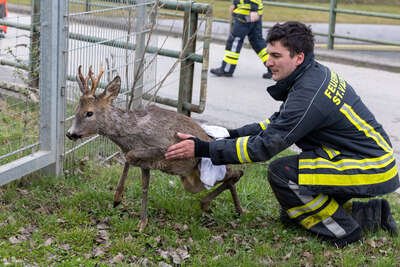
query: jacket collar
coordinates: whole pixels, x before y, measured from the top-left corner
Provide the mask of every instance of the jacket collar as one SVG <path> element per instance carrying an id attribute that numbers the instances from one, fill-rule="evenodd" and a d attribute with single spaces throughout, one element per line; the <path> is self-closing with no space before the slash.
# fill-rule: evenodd
<path id="1" fill-rule="evenodd" d="M 275 85 L 267 87 L 268 92 L 275 100 L 280 101 L 285 101 L 287 97 L 289 90 L 292 86 L 295 81 L 310 67 L 312 62 L 314 61 L 314 54 L 310 52 L 305 58 L 302 64 L 301 64 L 286 78 L 277 82 Z"/>

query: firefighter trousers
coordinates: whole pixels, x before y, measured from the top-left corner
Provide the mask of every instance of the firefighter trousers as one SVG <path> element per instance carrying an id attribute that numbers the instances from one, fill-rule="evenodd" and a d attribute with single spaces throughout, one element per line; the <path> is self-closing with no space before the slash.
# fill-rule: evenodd
<path id="1" fill-rule="evenodd" d="M 343 208 L 343 204 L 355 196 L 335 196 L 322 194 L 314 195 L 304 195 L 300 194 L 298 182 L 298 156 L 288 156 L 273 161 L 269 166 L 268 175 L 268 179 L 274 193 L 283 211 L 285 211 L 289 218 L 309 231 L 315 234 L 320 238 L 331 242 L 339 246 L 354 242 L 361 238 L 361 230 L 360 226 L 354 218 Z"/>
<path id="2" fill-rule="evenodd" d="M 262 25 L 261 16 L 258 21 L 254 22 L 246 22 L 239 18 L 234 16 L 233 21 L 232 29 L 226 43 L 225 51 L 223 60 L 221 68 L 224 72 L 229 73 L 233 73 L 235 69 L 238 62 L 240 53 L 245 37 L 247 36 L 251 45 L 253 49 L 264 64 L 267 61 L 268 57 L 266 50 L 266 45 L 265 41 L 262 36 Z"/>

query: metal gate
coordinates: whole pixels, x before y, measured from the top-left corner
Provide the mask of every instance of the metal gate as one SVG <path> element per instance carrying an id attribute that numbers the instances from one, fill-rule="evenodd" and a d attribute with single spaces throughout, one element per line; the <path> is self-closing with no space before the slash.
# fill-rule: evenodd
<path id="1" fill-rule="evenodd" d="M 8 37 L 8 41 L 23 39 L 27 44 L 22 53 L 13 53 L 20 45 L 16 43 L 11 45 L 11 58 L 3 57 L 0 49 L 0 65 L 10 66 L 28 79 L 23 86 L 7 81 L 0 83 L 0 87 L 6 87 L 11 91 L 17 88 L 18 94 L 26 97 L 22 104 L 34 106 L 22 110 L 24 124 L 21 141 L 4 151 L 0 147 L 0 185 L 4 184 L 38 170 L 58 175 L 62 174 L 63 168 L 70 169 L 77 160 L 85 156 L 91 156 L 105 160 L 116 154 L 118 150 L 112 143 L 96 136 L 77 144 L 65 140 L 65 130 L 69 128 L 80 93 L 75 80 L 78 66 L 82 64 L 82 69 L 87 70 L 91 65 L 96 72 L 103 66 L 106 70 L 99 87 L 104 87 L 117 73 L 122 79 L 122 92 L 117 102 L 122 108 L 126 108 L 132 93 L 135 106 L 152 101 L 175 107 L 179 111 L 189 115 L 191 111 L 202 112 L 205 107 L 209 46 L 211 38 L 212 11 L 209 5 L 183 1 L 161 2 L 150 0 L 109 0 L 89 1 L 71 1 L 32 0 L 31 8 L 20 11 L 28 15 L 12 15 L 6 19 L 0 19 L 1 23 L 19 31 L 12 38 Z M 158 38 L 157 32 L 168 31 L 167 37 L 174 29 L 170 26 L 155 30 L 155 23 L 160 8 L 172 10 L 172 13 L 161 15 L 164 22 L 175 16 L 179 17 L 178 24 L 182 35 L 165 47 L 166 39 Z M 162 57 L 171 59 L 164 75 L 160 77 L 161 69 L 156 67 Z M 196 68 L 200 78 L 197 89 L 193 87 Z M 35 93 L 39 95 L 39 103 L 31 102 L 29 98 Z M 164 94 L 159 89 L 169 87 L 173 89 Z M 200 50 L 197 48 L 198 36 L 202 37 Z M 9 128 L 7 122 L 2 126 L 0 119 L 0 130 Z M 0 136 L 0 143 L 11 141 Z M 197 105 L 191 102 L 196 96 L 199 100 Z M 33 116 L 25 116 L 32 111 Z M 2 103 L 0 97 L 0 111 Z"/>

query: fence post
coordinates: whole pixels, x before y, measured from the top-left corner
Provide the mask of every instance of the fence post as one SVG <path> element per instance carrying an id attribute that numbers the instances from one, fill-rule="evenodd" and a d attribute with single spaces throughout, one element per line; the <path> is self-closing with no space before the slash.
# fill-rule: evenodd
<path id="1" fill-rule="evenodd" d="M 337 0 L 330 0 L 329 20 L 328 41 L 328 49 L 333 49 L 334 47 L 334 36 L 335 32 L 336 16 Z"/>
<path id="2" fill-rule="evenodd" d="M 66 14 L 67 7 L 66 1 L 41 0 L 40 11 L 41 15 L 40 52 L 40 73 L 39 77 L 40 91 L 40 105 L 41 109 L 40 116 L 40 134 L 39 138 L 40 146 L 40 150 L 47 151 L 51 151 L 52 163 L 43 169 L 43 172 L 53 175 L 58 175 L 62 174 L 62 159 L 64 143 L 64 129 L 63 125 L 65 104 L 64 97 L 66 81 L 65 75 L 67 44 L 68 28 L 66 22 L 67 17 Z"/>
<path id="3" fill-rule="evenodd" d="M 182 55 L 181 59 L 179 88 L 178 103 L 178 112 L 190 116 L 190 110 L 184 109 L 184 103 L 191 103 L 192 101 L 193 82 L 194 70 L 194 61 L 187 58 L 188 55 L 193 53 L 194 54 L 196 50 L 196 36 L 198 20 L 198 13 L 192 10 L 193 0 L 185 3 L 186 4 L 185 9 L 182 42 Z"/>
<path id="4" fill-rule="evenodd" d="M 134 70 L 134 82 L 135 88 L 133 88 L 134 95 L 130 97 L 134 97 L 133 108 L 137 108 L 142 106 L 142 102 L 144 74 L 144 70 L 143 66 L 145 65 L 145 55 L 146 35 L 145 28 L 146 16 L 146 12 L 147 8 L 145 4 L 147 2 L 144 0 L 138 0 L 136 3 L 136 9 L 137 9 L 135 25 L 136 43 L 135 53 Z"/>
<path id="5" fill-rule="evenodd" d="M 92 0 L 86 0 L 85 9 L 86 13 L 87 12 L 91 10 L 91 5 L 90 1 Z"/>
<path id="6" fill-rule="evenodd" d="M 40 25 L 40 0 L 32 0 L 31 29 L 30 47 L 29 58 L 29 86 L 35 88 L 39 88 L 39 70 L 40 44 L 40 32 L 37 25 Z"/>

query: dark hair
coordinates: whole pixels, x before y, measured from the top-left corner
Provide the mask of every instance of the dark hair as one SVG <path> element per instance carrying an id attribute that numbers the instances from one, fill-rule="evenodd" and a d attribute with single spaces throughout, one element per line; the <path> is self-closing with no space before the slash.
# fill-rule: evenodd
<path id="1" fill-rule="evenodd" d="M 290 52 L 290 56 L 292 57 L 296 54 L 303 52 L 306 56 L 314 51 L 314 36 L 310 27 L 300 22 L 293 21 L 289 21 L 281 24 L 277 22 L 269 31 L 267 37 L 267 43 L 271 43 L 276 41 L 280 41 L 283 46 L 287 48 Z"/>

